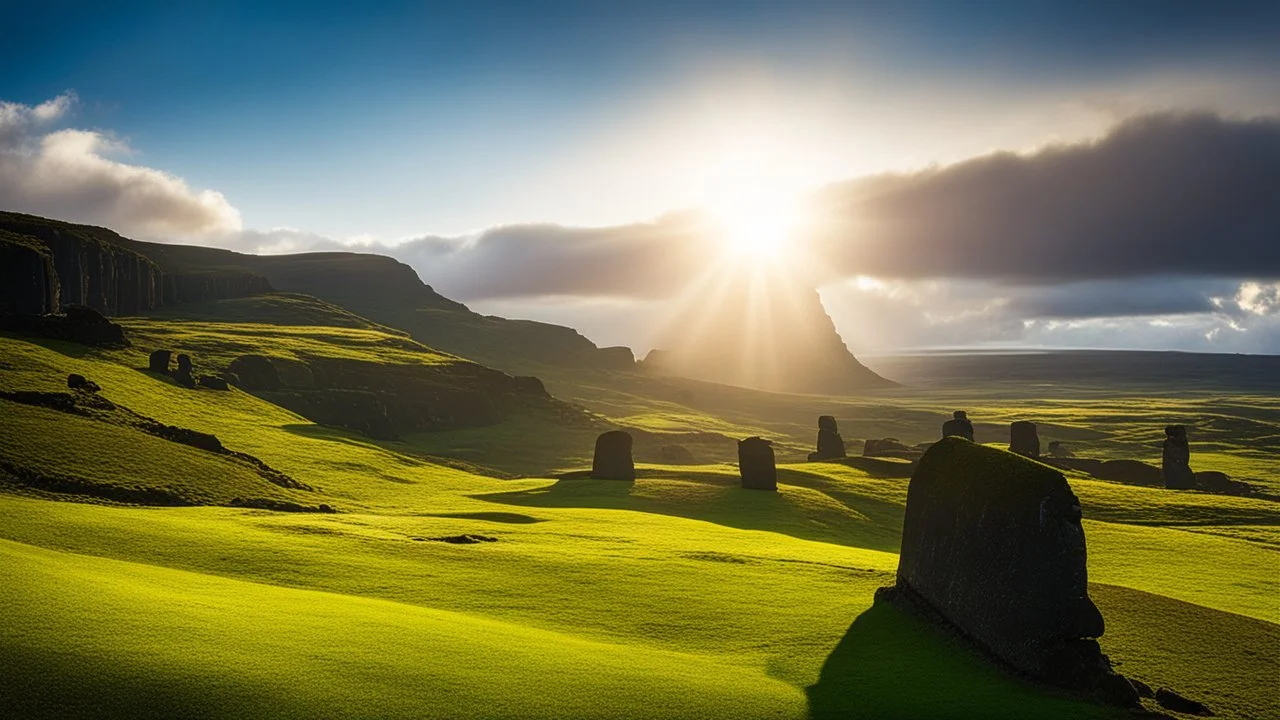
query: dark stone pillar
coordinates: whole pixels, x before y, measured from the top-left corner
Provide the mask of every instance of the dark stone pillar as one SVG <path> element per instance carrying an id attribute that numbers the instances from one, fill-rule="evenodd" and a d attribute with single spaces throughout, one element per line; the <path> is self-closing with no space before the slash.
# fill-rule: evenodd
<path id="1" fill-rule="evenodd" d="M 1189 445 L 1185 426 L 1179 425 L 1172 425 L 1165 428 L 1166 437 L 1163 444 L 1162 472 L 1166 488 L 1174 489 L 1191 489 L 1196 487 L 1196 482 L 1194 474 L 1189 466 Z"/>
<path id="2" fill-rule="evenodd" d="M 636 477 L 632 453 L 633 440 L 630 434 L 619 429 L 603 433 L 598 436 L 595 446 L 591 477 L 597 479 L 633 481 Z"/>
<path id="3" fill-rule="evenodd" d="M 1010 427 L 1010 443 L 1009 448 L 1011 452 L 1031 458 L 1040 458 L 1040 444 L 1036 424 L 1028 421 L 1014 421 Z"/>
<path id="4" fill-rule="evenodd" d="M 775 457 L 771 441 L 758 437 L 751 437 L 738 442 L 738 456 L 742 487 L 748 489 L 777 491 L 777 479 Z"/>

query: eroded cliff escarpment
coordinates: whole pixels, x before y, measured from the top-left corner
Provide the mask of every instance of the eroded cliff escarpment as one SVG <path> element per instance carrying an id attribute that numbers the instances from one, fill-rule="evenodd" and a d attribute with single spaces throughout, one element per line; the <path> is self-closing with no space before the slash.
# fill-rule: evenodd
<path id="1" fill-rule="evenodd" d="M 261 293 L 272 289 L 265 278 L 238 268 L 212 268 L 190 273 L 166 273 L 148 256 L 128 247 L 128 240 L 105 228 L 73 224 L 17 213 L 0 213 L 0 256 L 6 261 L 0 265 L 0 311 L 23 313 L 49 313 L 67 305 L 87 305 L 106 315 L 130 315 L 181 302 L 196 302 Z"/>

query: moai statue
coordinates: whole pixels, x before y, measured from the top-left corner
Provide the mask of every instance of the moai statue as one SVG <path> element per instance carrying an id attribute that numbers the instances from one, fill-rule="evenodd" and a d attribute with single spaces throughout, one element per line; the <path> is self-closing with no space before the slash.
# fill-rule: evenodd
<path id="1" fill-rule="evenodd" d="M 1034 423 L 1027 421 L 1014 421 L 1010 427 L 1010 443 L 1009 448 L 1011 452 L 1031 458 L 1040 458 L 1040 442 L 1038 436 L 1037 427 Z"/>
<path id="2" fill-rule="evenodd" d="M 953 419 L 945 422 L 942 429 L 942 437 L 958 436 L 962 437 L 972 442 L 974 438 L 974 432 L 972 423 L 967 418 L 967 412 L 960 410 L 953 412 Z"/>
<path id="3" fill-rule="evenodd" d="M 808 455 L 809 461 L 844 458 L 847 454 L 843 440 L 839 433 L 836 421 L 833 416 L 824 415 L 819 417 L 818 422 L 819 430 L 817 438 L 817 451 Z"/>
<path id="4" fill-rule="evenodd" d="M 771 441 L 758 437 L 751 437 L 738 442 L 738 456 L 742 487 L 748 489 L 777 491 L 777 477 L 775 459 Z"/>
<path id="5" fill-rule="evenodd" d="M 1196 486 L 1195 476 L 1189 466 L 1189 445 L 1185 426 L 1179 425 L 1172 425 L 1165 428 L 1166 437 L 1163 444 L 1162 472 L 1166 488 L 1174 489 L 1190 489 Z"/>
<path id="6" fill-rule="evenodd" d="M 171 351 L 162 349 L 153 351 L 149 357 L 149 368 L 151 371 L 165 374 L 169 374 L 169 366 L 171 358 Z"/>
<path id="7" fill-rule="evenodd" d="M 619 430 L 604 432 L 598 436 L 595 446 L 591 478 L 599 479 L 631 481 L 635 479 L 635 470 L 632 454 L 633 439 L 629 433 Z"/>

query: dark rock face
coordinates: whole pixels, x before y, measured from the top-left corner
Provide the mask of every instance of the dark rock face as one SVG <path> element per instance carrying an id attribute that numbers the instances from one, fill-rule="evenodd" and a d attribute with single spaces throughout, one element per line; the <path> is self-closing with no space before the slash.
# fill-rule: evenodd
<path id="1" fill-rule="evenodd" d="M 947 421 L 943 424 L 942 433 L 943 438 L 954 436 L 962 437 L 972 442 L 974 438 L 974 432 L 972 424 L 967 418 L 966 412 L 957 410 L 953 414 L 953 419 Z"/>
<path id="2" fill-rule="evenodd" d="M 1202 703 L 1185 697 L 1167 688 L 1156 689 L 1154 696 L 1157 703 L 1162 707 L 1174 712 L 1202 716 L 1210 716 L 1214 714 Z"/>
<path id="3" fill-rule="evenodd" d="M 777 491 L 777 477 L 775 457 L 771 441 L 758 437 L 750 437 L 738 442 L 738 456 L 742 488 L 747 489 Z"/>
<path id="4" fill-rule="evenodd" d="M 839 433 L 836 421 L 833 416 L 825 415 L 819 417 L 818 422 L 819 430 L 816 443 L 817 447 L 816 452 L 810 453 L 808 457 L 809 461 L 843 458 L 847 456 L 846 449 L 842 438 Z"/>
<path id="5" fill-rule="evenodd" d="M 1040 443 L 1036 424 L 1028 421 L 1014 421 L 1010 427 L 1010 451 L 1017 454 L 1032 458 L 1040 458 Z"/>
<path id="6" fill-rule="evenodd" d="M 267 357 L 259 355 L 244 355 L 237 358 L 230 363 L 228 370 L 236 375 L 239 381 L 239 386 L 247 390 L 265 390 L 270 391 L 279 389 L 281 385 L 279 375 L 275 367 Z"/>
<path id="7" fill-rule="evenodd" d="M 1166 488 L 1174 489 L 1191 489 L 1195 487 L 1195 476 L 1189 466 L 1189 445 L 1185 426 L 1179 425 L 1172 425 L 1165 428 L 1166 437 L 1163 445 L 1162 472 Z"/>
<path id="8" fill-rule="evenodd" d="M 635 479 L 635 470 L 632 455 L 633 437 L 625 431 L 615 430 L 600 434 L 596 441 L 592 469 L 590 477 L 595 479 L 618 480 L 630 481 Z"/>
<path id="9" fill-rule="evenodd" d="M 666 445 L 659 448 L 657 452 L 658 462 L 663 464 L 676 465 L 689 465 L 696 464 L 696 459 L 692 452 L 686 447 L 682 445 Z"/>
<path id="10" fill-rule="evenodd" d="M 0 315 L 0 329 L 20 334 L 74 342 L 87 345 L 107 347 L 126 347 L 130 345 L 121 326 L 111 322 L 91 307 L 73 305 L 64 307 L 64 315 L 26 315 L 14 314 Z"/>
<path id="11" fill-rule="evenodd" d="M 185 387 L 192 388 L 196 387 L 196 382 L 193 372 L 193 366 L 190 356 L 186 354 L 177 354 L 177 366 L 173 373 L 173 377 L 177 382 Z"/>
<path id="12" fill-rule="evenodd" d="M 100 386 L 82 375 L 73 373 L 68 375 L 67 380 L 67 385 L 69 389 L 75 390 L 79 390 L 87 392 L 96 392 L 100 391 Z"/>
<path id="13" fill-rule="evenodd" d="M 148 369 L 153 372 L 168 374 L 172 354 L 170 350 L 159 349 L 151 352 L 149 358 Z"/>
<path id="14" fill-rule="evenodd" d="M 201 375 L 197 380 L 198 386 L 214 390 L 225 391 L 230 390 L 229 385 L 226 379 L 220 377 L 208 375 Z"/>
<path id="15" fill-rule="evenodd" d="M 60 296 L 58 279 L 54 268 L 52 253 L 40 243 L 33 239 L 0 230 L 0 313 L 41 314 L 57 312 Z"/>
<path id="16" fill-rule="evenodd" d="M 1130 685 L 1112 672 L 1095 639 L 1104 633 L 1103 617 L 1087 595 L 1086 547 L 1079 503 L 1061 473 L 1022 457 L 951 437 L 942 440 L 925 453 L 910 481 L 897 582 L 898 589 L 918 596 L 958 630 L 1019 671 L 1039 679 L 1122 704 L 1136 704 L 1136 695 Z"/>

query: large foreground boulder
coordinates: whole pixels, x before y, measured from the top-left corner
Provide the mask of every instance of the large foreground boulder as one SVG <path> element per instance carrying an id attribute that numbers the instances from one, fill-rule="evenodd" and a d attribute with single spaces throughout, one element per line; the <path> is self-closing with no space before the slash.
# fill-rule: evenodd
<path id="1" fill-rule="evenodd" d="M 621 430 L 614 430 L 600 434 L 596 441 L 591 474 L 592 478 L 598 479 L 631 481 L 635 479 L 635 469 L 632 454 L 633 439 L 630 434 Z"/>
<path id="2" fill-rule="evenodd" d="M 1196 487 L 1195 475 L 1189 466 L 1189 444 L 1185 426 L 1179 425 L 1170 425 L 1165 428 L 1166 437 L 1163 444 L 1162 469 L 1165 486 L 1171 489 L 1192 489 Z"/>
<path id="3" fill-rule="evenodd" d="M 1013 454 L 949 436 L 925 452 L 909 484 L 896 591 L 931 607 L 949 624 L 1018 671 L 1041 680 L 1119 704 L 1135 704 L 1138 697 L 1126 680 L 1114 673 L 1095 640 L 1104 633 L 1103 617 L 1087 594 L 1086 546 L 1079 502 L 1061 472 Z"/>
<path id="4" fill-rule="evenodd" d="M 777 477 L 775 457 L 771 441 L 758 437 L 750 437 L 738 442 L 738 455 L 741 480 L 741 486 L 746 489 L 777 491 Z"/>

